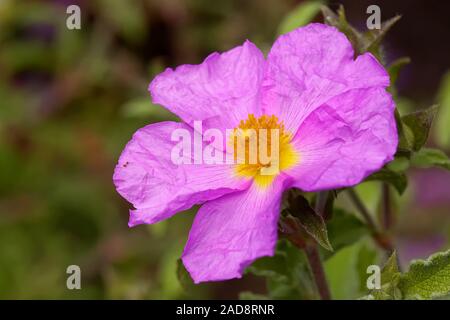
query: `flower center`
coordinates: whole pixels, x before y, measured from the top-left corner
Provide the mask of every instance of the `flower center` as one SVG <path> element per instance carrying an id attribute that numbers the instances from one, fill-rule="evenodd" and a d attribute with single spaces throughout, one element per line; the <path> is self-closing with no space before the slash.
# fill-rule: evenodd
<path id="1" fill-rule="evenodd" d="M 231 137 L 234 148 L 234 157 L 237 164 L 235 171 L 238 176 L 253 177 L 255 182 L 262 187 L 268 186 L 281 171 L 293 166 L 298 161 L 298 155 L 294 150 L 290 142 L 292 137 L 285 129 L 283 123 L 279 121 L 275 115 L 263 115 L 257 118 L 253 114 L 249 114 L 247 119 L 240 122 L 237 128 L 235 128 Z"/>

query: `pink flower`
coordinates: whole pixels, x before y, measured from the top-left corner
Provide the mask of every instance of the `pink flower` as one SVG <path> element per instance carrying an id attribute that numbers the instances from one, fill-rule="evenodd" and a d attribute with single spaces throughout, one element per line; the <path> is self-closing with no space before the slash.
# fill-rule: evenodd
<path id="1" fill-rule="evenodd" d="M 203 204 L 196 215 L 181 259 L 196 283 L 241 277 L 243 270 L 257 258 L 273 255 L 277 239 L 277 224 L 279 217 L 281 197 L 284 190 L 294 187 L 309 191 L 339 188 L 355 185 L 393 159 L 398 140 L 394 116 L 394 102 L 385 89 L 389 84 L 389 75 L 369 52 L 354 59 L 353 48 L 346 37 L 335 28 L 321 24 L 311 24 L 278 37 L 266 59 L 258 48 L 249 41 L 225 53 L 212 53 L 201 65 L 183 65 L 174 70 L 168 69 L 154 79 L 149 88 L 154 103 L 161 104 L 181 118 L 184 123 L 164 122 L 149 125 L 137 131 L 122 153 L 114 174 L 114 182 L 119 193 L 135 207 L 130 212 L 129 226 L 155 223 L 197 204 Z M 195 120 L 202 120 L 203 129 L 214 128 L 221 130 L 237 128 L 255 128 L 280 129 L 280 171 L 270 176 L 262 176 L 258 170 L 262 166 L 247 164 L 174 164 L 171 160 L 171 151 L 176 143 L 171 140 L 171 132 L 182 127 L 192 133 Z"/>

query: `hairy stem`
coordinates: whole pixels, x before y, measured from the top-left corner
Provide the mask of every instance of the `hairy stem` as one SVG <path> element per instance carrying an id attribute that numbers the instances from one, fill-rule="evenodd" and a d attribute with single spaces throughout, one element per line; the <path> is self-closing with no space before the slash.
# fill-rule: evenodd
<path id="1" fill-rule="evenodd" d="M 317 244 L 310 244 L 305 247 L 305 251 L 317 288 L 319 293 L 322 300 L 330 300 L 331 296 L 325 274 L 323 266 L 317 246 Z"/>
<path id="2" fill-rule="evenodd" d="M 365 221 L 367 225 L 372 232 L 378 232 L 378 229 L 370 213 L 357 194 L 351 187 L 349 190 L 348 188 L 348 194 L 351 200 Z"/>
<path id="3" fill-rule="evenodd" d="M 348 194 L 351 200 L 365 221 L 372 234 L 372 236 L 377 244 L 383 249 L 390 253 L 393 251 L 393 247 L 389 238 L 384 234 L 380 232 L 375 222 L 370 213 L 357 194 L 352 188 L 348 189 Z"/>
<path id="4" fill-rule="evenodd" d="M 322 300 L 330 300 L 331 297 L 323 266 L 319 252 L 317 244 L 318 243 L 312 242 L 306 245 L 305 250 L 306 255 L 313 274 L 314 279 L 319 293 Z M 323 216 L 326 203 L 328 196 L 328 191 L 318 192 L 317 195 L 315 209 L 316 213 Z"/>
<path id="5" fill-rule="evenodd" d="M 328 191 L 321 191 L 323 192 L 318 192 L 316 198 L 315 210 L 317 214 L 321 215 L 323 218 L 325 213 L 324 211 L 326 204 L 328 196 Z"/>
<path id="6" fill-rule="evenodd" d="M 389 187 L 388 183 L 383 183 L 382 186 L 382 194 L 383 214 L 382 218 L 383 217 L 382 221 L 383 225 L 383 229 L 386 231 L 390 231 L 392 224 L 392 220 L 391 199 Z"/>
<path id="7" fill-rule="evenodd" d="M 330 300 L 331 297 L 323 266 L 316 241 L 308 235 L 299 222 L 298 219 L 291 216 L 288 216 L 280 219 L 279 228 L 280 232 L 293 244 L 300 250 L 304 250 L 319 294 L 322 300 Z M 328 192 L 320 192 L 317 194 L 315 210 L 317 214 L 323 215 L 327 202 Z M 295 204 L 291 203 L 290 210 L 294 210 Z"/>

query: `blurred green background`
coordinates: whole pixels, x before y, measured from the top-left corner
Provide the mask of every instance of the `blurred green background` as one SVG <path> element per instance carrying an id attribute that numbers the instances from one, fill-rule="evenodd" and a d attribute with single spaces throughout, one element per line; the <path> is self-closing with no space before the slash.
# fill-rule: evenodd
<path id="1" fill-rule="evenodd" d="M 122 149 L 137 129 L 149 123 L 177 118 L 159 106 L 152 105 L 146 86 L 165 67 L 188 63 L 200 63 L 210 52 L 227 50 L 249 39 L 267 52 L 279 32 L 288 25 L 322 20 L 315 4 L 299 12 L 302 1 L 286 0 L 211 1 L 205 0 L 136 0 L 46 1 L 0 0 L 0 298 L 97 298 L 101 299 L 120 298 L 155 299 L 186 298 L 236 298 L 241 291 L 266 292 L 264 279 L 249 274 L 238 280 L 204 285 L 185 291 L 176 277 L 177 260 L 181 254 L 195 210 L 179 214 L 170 220 L 151 226 L 127 227 L 129 204 L 116 193 L 112 181 L 113 169 Z M 387 61 L 407 55 L 413 62 L 403 70 L 398 81 L 398 106 L 403 111 L 410 111 L 439 102 L 441 107 L 429 144 L 450 151 L 450 105 L 449 44 L 447 35 L 450 30 L 448 15 L 450 6 L 442 1 L 378 1 L 384 20 L 399 13 L 404 16 L 386 38 L 385 55 Z M 423 258 L 435 251 L 449 248 L 450 224 L 450 173 L 438 169 L 422 170 L 409 170 L 411 180 L 405 196 L 395 200 L 396 225 L 395 240 L 401 261 L 406 265 L 412 258 Z M 356 249 L 350 247 L 341 251 L 325 264 L 335 298 L 354 298 L 360 293 L 354 282 Z M 328 2 L 334 9 L 338 3 L 344 4 L 349 21 L 361 29 L 365 28 L 367 1 Z M 362 184 L 357 190 L 375 215 L 379 210 L 379 187 L 376 182 Z M 74 263 L 82 269 L 82 290 L 67 290 L 66 285 L 66 268 Z M 66 9 L 71 3 L 81 6 L 82 30 L 67 30 L 66 25 Z M 338 204 L 353 210 L 345 199 L 339 199 Z"/>

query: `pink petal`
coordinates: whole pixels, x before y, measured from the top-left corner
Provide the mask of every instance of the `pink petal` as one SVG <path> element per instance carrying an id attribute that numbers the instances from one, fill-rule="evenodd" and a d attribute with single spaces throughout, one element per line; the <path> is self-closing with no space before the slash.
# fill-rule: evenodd
<path id="1" fill-rule="evenodd" d="M 240 180 L 234 177 L 233 168 L 229 165 L 207 165 L 187 164 L 175 165 L 171 159 L 171 151 L 176 142 L 171 142 L 171 134 L 176 129 L 186 129 L 193 133 L 193 129 L 185 124 L 173 122 L 163 122 L 149 125 L 137 131 L 124 150 L 115 169 L 113 180 L 118 192 L 136 208 L 130 211 L 129 227 L 144 223 L 151 224 L 167 218 L 180 211 L 185 210 L 193 206 L 229 193 L 245 189 L 249 186 L 249 181 Z"/>
<path id="2" fill-rule="evenodd" d="M 389 86 L 389 77 L 387 73 L 371 54 L 367 53 L 353 60 L 354 53 L 351 45 L 345 35 L 333 27 L 315 23 L 295 30 L 278 38 L 274 44 L 268 56 L 267 67 L 263 84 L 263 101 L 265 114 L 274 114 L 284 121 L 286 128 L 295 135 L 297 129 L 307 116 L 315 109 L 332 98 L 349 90 L 357 88 L 384 87 Z"/>
<path id="3" fill-rule="evenodd" d="M 299 164 L 285 173 L 295 178 L 294 186 L 306 191 L 314 191 L 355 185 L 393 159 L 397 147 L 398 139 L 394 115 L 395 106 L 390 94 L 381 88 L 351 90 L 332 99 L 312 113 L 302 124 L 293 140 L 294 145 L 299 154 Z"/>
<path id="4" fill-rule="evenodd" d="M 252 42 L 246 41 L 243 45 L 221 54 L 215 53 L 209 55 L 201 65 L 183 65 L 173 70 L 169 68 L 155 78 L 149 86 L 153 101 L 164 106 L 189 124 L 196 120 L 203 120 L 203 128 L 234 129 L 241 119 L 246 119 L 249 113 L 260 114 L 260 97 L 259 93 L 262 80 L 265 61 L 262 53 Z"/>
<path id="5" fill-rule="evenodd" d="M 240 278 L 244 269 L 256 259 L 260 257 L 273 255 L 277 239 L 277 224 L 279 216 L 281 198 L 284 178 L 280 177 L 267 189 L 261 190 L 254 184 L 245 191 L 228 195 L 216 200 L 210 201 L 201 207 L 195 218 L 182 258 L 184 265 L 196 283 L 208 281 L 217 281 L 235 278 Z"/>

